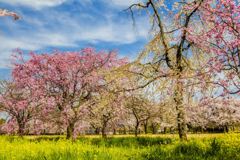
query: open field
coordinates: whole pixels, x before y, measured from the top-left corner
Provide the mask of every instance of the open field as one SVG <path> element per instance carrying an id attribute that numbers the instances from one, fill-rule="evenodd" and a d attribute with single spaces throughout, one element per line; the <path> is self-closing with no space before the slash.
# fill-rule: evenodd
<path id="1" fill-rule="evenodd" d="M 75 159 L 84 160 L 126 160 L 139 160 L 143 159 L 156 160 L 160 159 L 165 160 L 199 160 L 203 159 L 214 160 L 236 160 L 240 159 L 240 134 L 196 134 L 192 135 L 189 135 L 189 142 L 180 142 L 176 135 L 153 135 L 141 136 L 137 138 L 130 136 L 116 136 L 103 139 L 98 136 L 88 136 L 80 137 L 74 142 L 66 140 L 64 137 L 58 136 L 27 136 L 22 139 L 17 137 L 3 136 L 0 137 L 0 159 L 3 160 L 7 159 L 8 160 L 14 159 L 21 160 L 77 160 Z"/>

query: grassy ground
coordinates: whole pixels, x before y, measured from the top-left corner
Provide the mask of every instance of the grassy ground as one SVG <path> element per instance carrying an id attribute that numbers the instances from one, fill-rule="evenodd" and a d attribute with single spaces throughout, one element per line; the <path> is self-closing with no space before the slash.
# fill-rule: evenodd
<path id="1" fill-rule="evenodd" d="M 240 160 L 240 134 L 203 134 L 199 135 L 193 134 L 195 135 L 189 135 L 189 141 L 184 143 L 179 141 L 176 135 L 153 135 L 141 136 L 137 138 L 130 136 L 115 136 L 104 140 L 98 136 L 90 136 L 80 137 L 75 143 L 65 140 L 64 137 L 54 136 L 29 136 L 22 139 L 17 137 L 12 137 L 4 136 L 0 137 L 0 159 L 9 160 L 13 159 L 22 160 L 78 160 L 76 159 L 85 160 L 143 160 L 147 159 L 152 160 L 200 160 L 204 159 L 211 160 Z"/>

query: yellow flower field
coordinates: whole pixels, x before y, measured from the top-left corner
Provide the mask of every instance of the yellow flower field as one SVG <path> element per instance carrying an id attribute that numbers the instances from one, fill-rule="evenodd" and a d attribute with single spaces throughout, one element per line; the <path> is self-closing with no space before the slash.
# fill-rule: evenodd
<path id="1" fill-rule="evenodd" d="M 66 140 L 63 136 L 27 136 L 22 138 L 11 136 L 4 136 L 0 137 L 0 159 L 3 160 L 76 160 L 107 160 L 150 159 L 154 160 L 158 159 L 181 160 L 193 159 L 198 160 L 205 159 L 214 160 L 223 159 L 230 160 L 228 159 L 235 160 L 240 159 L 240 134 L 195 134 L 189 135 L 189 139 L 188 142 L 179 142 L 177 135 L 172 135 L 168 134 L 166 135 L 149 135 L 136 138 L 130 135 L 122 136 L 116 136 L 103 139 L 98 136 L 88 136 L 80 137 L 74 142 Z"/>

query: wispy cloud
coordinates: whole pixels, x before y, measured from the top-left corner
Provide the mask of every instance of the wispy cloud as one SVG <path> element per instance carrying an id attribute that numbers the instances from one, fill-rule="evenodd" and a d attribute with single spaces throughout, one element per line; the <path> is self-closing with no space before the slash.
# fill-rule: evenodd
<path id="1" fill-rule="evenodd" d="M 60 5 L 68 0 L 1 0 L 0 2 L 9 3 L 7 4 L 14 5 L 18 5 L 30 7 L 36 9 L 40 9 L 46 7 L 52 7 Z"/>
<path id="2" fill-rule="evenodd" d="M 106 1 L 108 0 L 103 0 L 104 2 L 114 6 L 122 8 L 126 8 L 132 4 L 141 2 L 144 0 L 112 0 Z"/>
<path id="3" fill-rule="evenodd" d="M 0 34 L 0 39 L 1 43 L 0 48 L 0 68 L 4 68 L 9 67 L 10 62 L 9 59 L 13 49 L 19 48 L 25 50 L 43 50 L 49 47 L 53 48 L 66 47 L 77 48 L 82 42 L 94 44 L 98 44 L 100 42 L 119 44 L 119 45 L 130 44 L 142 39 L 146 39 L 148 34 L 149 27 L 146 22 L 147 21 L 146 17 L 140 17 L 136 28 L 133 27 L 131 17 L 129 16 L 122 17 L 112 11 L 110 12 L 102 12 L 97 9 L 88 11 L 88 9 L 84 10 L 80 7 L 80 11 L 70 11 L 66 9 L 48 9 L 43 12 L 38 10 L 30 13 L 20 9 L 20 11 L 23 18 L 20 22 L 15 23 L 10 21 L 3 23 L 3 34 Z M 42 0 L 42 5 L 38 4 L 37 8 L 44 4 L 50 6 L 56 5 L 64 2 L 64 0 Z M 126 6 L 131 2 L 124 0 L 111 0 L 115 5 Z M 27 5 L 30 0 L 21 0 L 21 3 Z M 92 5 L 91 0 L 83 0 Z M 12 4 L 14 1 L 20 3 L 20 0 L 11 0 Z M 0 0 L 0 4 L 2 2 L 8 0 Z M 97 12 L 97 15 L 93 15 L 93 12 Z M 10 32 L 12 36 L 8 36 Z M 120 2 L 124 2 L 121 5 Z M 94 9 L 94 6 L 91 7 Z"/>

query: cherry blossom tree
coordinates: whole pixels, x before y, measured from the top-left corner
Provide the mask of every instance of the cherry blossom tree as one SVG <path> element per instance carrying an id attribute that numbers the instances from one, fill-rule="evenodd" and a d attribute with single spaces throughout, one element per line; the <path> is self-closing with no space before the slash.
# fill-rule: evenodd
<path id="1" fill-rule="evenodd" d="M 239 102 L 240 101 L 235 98 L 221 98 L 223 97 L 213 98 L 205 97 L 201 99 L 200 100 L 200 101 L 194 105 L 187 108 L 189 110 L 188 113 L 188 124 L 193 128 L 201 128 L 201 130 L 205 130 L 210 128 L 214 129 L 215 128 L 221 129 L 226 132 L 228 132 L 230 126 L 235 126 L 239 125 L 240 120 L 239 122 L 240 117 Z"/>
<path id="2" fill-rule="evenodd" d="M 107 85 L 103 78 L 104 72 L 122 65 L 126 63 L 126 59 L 119 59 L 115 52 L 106 53 L 102 51 L 98 52 L 91 48 L 86 48 L 78 52 L 63 52 L 57 51 L 51 54 L 39 54 L 31 53 L 30 59 L 26 61 L 22 58 L 18 56 L 13 69 L 13 77 L 19 86 L 24 86 L 27 84 L 35 91 L 32 96 L 45 100 L 47 99 L 49 103 L 42 112 L 46 115 L 51 115 L 51 117 L 57 121 L 61 121 L 63 125 L 67 126 L 66 130 L 67 134 L 67 139 L 72 138 L 74 131 L 75 125 L 83 116 L 87 111 L 88 106 L 92 105 L 91 98 L 100 90 Z"/>
<path id="3" fill-rule="evenodd" d="M 9 117 L 8 121 L 5 126 L 6 132 L 10 133 L 16 131 L 17 129 L 17 134 L 21 136 L 22 136 L 27 133 L 26 132 L 26 125 L 35 118 L 39 109 L 40 105 L 35 97 L 31 97 L 31 91 L 26 88 L 19 88 L 15 83 L 7 82 L 5 84 L 5 89 L 2 93 L 0 97 L 1 111 L 7 113 Z"/>
<path id="4" fill-rule="evenodd" d="M 196 44 L 198 44 L 206 48 L 214 54 L 213 58 L 209 62 L 209 66 L 212 70 L 210 71 L 217 72 L 222 71 L 223 76 L 220 77 L 215 83 L 223 87 L 226 93 L 236 94 L 240 92 L 240 85 L 239 81 L 240 73 L 239 71 L 240 67 L 240 54 L 239 50 L 240 42 L 239 40 L 240 36 L 239 31 L 240 33 L 240 6 L 239 1 L 229 0 L 221 0 L 213 1 L 209 0 L 201 9 L 201 13 L 200 16 L 209 27 L 208 27 L 207 31 L 202 31 L 200 38 L 196 39 L 194 33 L 192 37 Z"/>
<path id="5" fill-rule="evenodd" d="M 156 105 L 145 97 L 141 95 L 132 93 L 126 97 L 126 103 L 125 107 L 127 108 L 128 112 L 128 114 L 132 116 L 134 120 L 134 132 L 135 136 L 138 136 L 139 132 L 139 128 L 142 124 L 144 126 L 144 130 L 146 134 L 147 133 L 148 123 L 152 118 L 159 116 L 158 114 L 160 110 L 159 111 L 160 106 Z"/>
<path id="6" fill-rule="evenodd" d="M 192 27 L 191 23 L 193 18 L 195 14 L 198 10 L 202 3 L 202 1 L 193 1 L 197 4 L 192 8 L 183 12 L 184 7 L 189 5 L 186 3 L 178 3 L 181 5 L 177 7 L 177 13 L 175 14 L 179 16 L 175 18 L 174 15 L 167 11 L 167 7 L 165 6 L 164 1 L 159 1 L 149 0 L 144 3 L 133 4 L 129 8 L 132 14 L 135 6 L 148 11 L 152 14 L 151 17 L 151 21 L 153 28 L 154 33 L 153 38 L 149 43 L 146 48 L 140 56 L 140 60 L 141 58 L 152 53 L 154 54 L 152 61 L 148 65 L 153 68 L 153 76 L 146 85 L 161 78 L 165 77 L 170 76 L 174 78 L 174 91 L 173 98 L 175 103 L 177 114 L 177 120 L 179 136 L 181 140 L 187 140 L 187 135 L 185 109 L 183 101 L 183 92 L 184 92 L 182 79 L 184 79 L 183 73 L 185 73 L 188 67 L 188 63 L 187 56 L 192 50 L 192 43 L 187 40 L 187 29 Z M 161 14 L 164 9 L 165 15 Z M 168 14 L 168 21 L 166 18 L 166 14 Z M 169 24 L 169 20 L 171 21 Z"/>
<path id="7" fill-rule="evenodd" d="M 124 118 L 126 114 L 124 106 L 124 98 L 123 93 L 121 93 L 117 94 L 105 91 L 101 92 L 100 93 L 100 94 L 94 98 L 94 105 L 88 107 L 89 111 L 89 120 L 92 125 L 100 129 L 101 129 L 103 139 L 104 138 L 108 137 L 107 136 L 106 130 L 112 127 L 112 128 L 116 127 L 118 122 Z"/>
<path id="8" fill-rule="evenodd" d="M 135 7 L 150 14 L 150 21 L 152 28 L 152 39 L 146 46 L 142 53 L 137 60 L 137 64 L 141 64 L 145 68 L 151 68 L 151 75 L 148 79 L 148 82 L 142 85 L 141 87 L 146 86 L 153 82 L 163 78 L 170 77 L 174 80 L 174 90 L 172 94 L 176 109 L 177 115 L 177 123 L 179 136 L 181 140 L 187 140 L 186 113 L 186 108 L 184 104 L 184 99 L 185 83 L 189 77 L 202 77 L 207 74 L 212 75 L 216 70 L 211 68 L 216 68 L 221 70 L 222 66 L 227 67 L 224 69 L 231 69 L 230 73 L 227 74 L 227 80 L 214 82 L 224 86 L 238 69 L 238 49 L 239 39 L 238 35 L 239 27 L 239 2 L 232 0 L 202 0 L 165 2 L 164 0 L 147 0 L 146 2 L 133 4 L 127 9 L 131 13 L 134 18 Z M 191 60 L 193 56 L 199 56 L 214 57 L 218 54 L 226 54 L 225 58 L 219 57 L 213 62 L 219 62 L 211 65 L 207 73 L 203 70 L 204 66 L 192 67 L 197 63 L 192 63 Z M 238 88 L 239 86 L 239 80 L 234 79 L 231 84 Z M 144 64 L 142 60 L 148 55 L 152 60 Z M 142 74 L 144 78 L 149 75 Z M 203 80 L 199 83 L 206 84 Z M 238 78 L 238 73 L 234 75 Z M 193 74 L 189 74 L 191 70 Z M 223 60 L 225 64 L 222 63 Z"/>
<path id="9" fill-rule="evenodd" d="M 126 93 L 123 91 L 118 92 L 124 87 L 121 86 L 127 85 L 125 76 L 124 78 L 116 78 L 119 76 L 113 76 L 118 73 L 117 70 L 121 67 L 123 67 L 123 65 L 118 68 L 113 70 L 104 75 L 102 80 L 107 84 L 98 91 L 93 98 L 93 105 L 92 105 L 88 107 L 89 115 L 89 121 L 92 127 L 102 132 L 102 138 L 106 138 L 107 134 L 107 130 L 112 129 L 114 134 L 115 134 L 117 129 L 122 123 L 124 119 L 126 119 L 127 115 L 126 111 L 125 104 Z"/>

